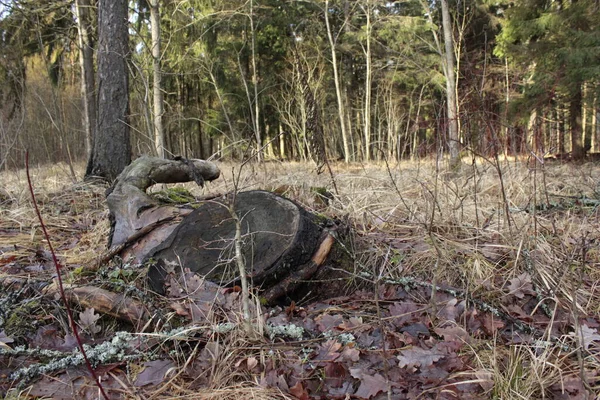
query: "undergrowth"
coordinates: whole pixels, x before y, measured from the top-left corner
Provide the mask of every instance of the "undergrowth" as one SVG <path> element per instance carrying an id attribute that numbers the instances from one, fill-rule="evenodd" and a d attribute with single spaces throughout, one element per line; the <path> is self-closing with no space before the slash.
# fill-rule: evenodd
<path id="1" fill-rule="evenodd" d="M 345 248 L 355 267 L 341 275 L 345 289 L 356 287 L 348 282 L 368 282 L 370 289 L 348 294 L 332 291 L 329 297 L 309 295 L 281 307 L 268 308 L 255 301 L 253 334 L 243 328 L 238 292 L 232 289 L 216 295 L 224 297 L 197 305 L 204 318 L 182 311 L 185 298 L 158 298 L 147 292 L 143 270 L 116 259 L 93 274 L 85 271 L 105 251 L 109 228 L 103 186 L 70 182 L 64 166 L 32 170 L 36 195 L 69 284 L 98 286 L 140 300 L 152 317 L 147 324 L 133 326 L 99 315 L 97 333 L 89 335 L 89 343 L 107 341 L 119 330 L 139 335 L 137 349 L 128 353 L 131 358 L 105 374 L 118 380 L 113 389 L 130 398 L 261 398 L 265 399 L 342 398 L 344 390 L 358 398 L 412 398 L 415 388 L 401 386 L 397 381 L 419 375 L 421 399 L 454 395 L 501 399 L 594 397 L 600 393 L 600 338 L 598 334 L 600 307 L 600 229 L 597 184 L 600 180 L 600 168 L 594 164 L 527 165 L 515 160 L 502 160 L 502 183 L 494 166 L 482 159 L 451 174 L 437 173 L 434 163 L 427 161 L 382 165 L 369 164 L 333 165 L 338 194 L 322 197 L 323 188 L 330 189 L 330 176 L 315 175 L 310 165 L 295 163 L 248 164 L 239 171 L 239 190 L 279 190 L 308 209 L 329 218 L 344 219 L 351 227 L 353 240 Z M 9 349 L 17 344 L 42 344 L 40 326 L 56 326 L 46 340 L 67 347 L 69 332 L 60 303 L 43 294 L 52 277 L 48 254 L 26 189 L 23 171 L 0 174 L 4 190 L 0 199 L 0 278 L 3 309 L 0 321 L 0 344 Z M 231 165 L 220 165 L 223 176 L 202 189 L 192 184 L 177 185 L 197 197 L 231 191 Z M 9 399 L 42 391 L 5 380 L 1 387 Z M 301 327 L 300 337 L 270 336 L 266 332 L 269 324 Z M 142 374 L 159 367 L 165 368 L 159 380 Z M 18 366 L 0 364 L 6 376 Z M 14 320 L 27 313 L 28 325 Z M 164 334 L 182 328 L 176 336 Z M 233 324 L 222 333 L 223 323 Z M 363 360 L 381 358 L 369 364 Z"/>

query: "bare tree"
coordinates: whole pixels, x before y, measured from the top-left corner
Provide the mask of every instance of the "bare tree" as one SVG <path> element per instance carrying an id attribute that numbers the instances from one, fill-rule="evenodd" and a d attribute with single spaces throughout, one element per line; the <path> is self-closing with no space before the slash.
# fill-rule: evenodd
<path id="1" fill-rule="evenodd" d="M 365 161 L 369 161 L 371 157 L 370 150 L 371 142 L 370 144 L 371 126 L 371 108 L 372 68 L 371 40 L 372 28 L 371 18 L 372 8 L 370 0 L 367 0 L 365 6 L 361 5 L 366 17 L 366 44 L 362 46 L 366 61 L 365 80 L 364 118 L 364 143 L 365 151 L 364 155 Z"/>
<path id="2" fill-rule="evenodd" d="M 254 106 L 254 128 L 256 141 L 257 159 L 260 163 L 263 159 L 262 144 L 262 137 L 260 127 L 260 109 L 258 101 L 258 76 L 256 60 L 256 30 L 254 16 L 253 0 L 250 0 L 250 7 L 249 14 L 251 34 L 251 46 L 252 80 L 254 91 L 254 96 L 253 100 Z"/>
<path id="3" fill-rule="evenodd" d="M 450 164 L 451 168 L 457 167 L 460 161 L 459 152 L 459 131 L 458 124 L 456 86 L 456 79 L 454 45 L 452 23 L 447 0 L 441 0 L 442 12 L 442 23 L 444 38 L 444 50 L 442 50 L 441 44 L 436 30 L 432 28 L 432 33 L 436 49 L 441 59 L 442 71 L 446 80 L 448 136 L 448 147 L 450 155 Z M 432 12 L 427 1 L 421 0 L 421 4 L 425 11 L 428 19 L 432 27 L 436 27 L 432 17 Z"/>
<path id="4" fill-rule="evenodd" d="M 445 50 L 444 55 L 445 62 L 443 64 L 444 73 L 446 80 L 447 104 L 448 136 L 448 145 L 450 157 L 450 165 L 454 168 L 460 163 L 459 150 L 459 136 L 457 108 L 456 83 L 455 61 L 454 54 L 454 45 L 452 25 L 448 4 L 448 0 L 441 0 L 442 16 L 442 23 L 443 29 Z"/>

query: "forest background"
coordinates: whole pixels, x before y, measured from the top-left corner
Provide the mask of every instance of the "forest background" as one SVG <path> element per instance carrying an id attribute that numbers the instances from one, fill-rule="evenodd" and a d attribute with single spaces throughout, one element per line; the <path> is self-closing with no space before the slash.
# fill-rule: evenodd
<path id="1" fill-rule="evenodd" d="M 599 151 L 600 126 L 600 5 L 594 0 L 552 1 L 409 0 L 403 1 L 199 1 L 193 0 L 153 1 L 129 1 L 129 103 L 127 116 L 133 154 L 181 155 L 185 157 L 239 159 L 255 156 L 261 159 L 306 160 L 313 158 L 306 117 L 315 109 L 322 124 L 327 157 L 348 162 L 421 157 L 450 149 L 450 157 L 457 160 L 459 146 L 478 155 L 572 153 L 573 158 L 582 159 L 587 151 Z M 0 106 L 0 168 L 22 167 L 26 147 L 35 163 L 84 161 L 93 147 L 96 110 L 94 74 L 94 56 L 98 47 L 97 5 L 91 0 L 21 0 L 0 2 Z"/>

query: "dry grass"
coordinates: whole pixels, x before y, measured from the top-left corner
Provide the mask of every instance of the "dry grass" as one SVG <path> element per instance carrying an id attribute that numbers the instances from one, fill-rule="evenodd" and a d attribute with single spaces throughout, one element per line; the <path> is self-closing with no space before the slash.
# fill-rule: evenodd
<path id="1" fill-rule="evenodd" d="M 330 216 L 349 218 L 357 234 L 373 245 L 356 255 L 357 264 L 369 271 L 378 268 L 391 278 L 410 276 L 459 288 L 479 299 L 493 303 L 504 295 L 506 282 L 525 272 L 529 274 L 539 295 L 539 308 L 567 310 L 571 317 L 600 314 L 600 229 L 597 186 L 600 181 L 600 166 L 590 163 L 581 165 L 559 164 L 529 166 L 519 161 L 505 160 L 501 162 L 502 180 L 494 166 L 482 159 L 454 174 L 439 172 L 432 161 L 404 162 L 388 166 L 371 164 L 334 165 L 335 179 L 339 192 L 326 209 L 315 201 L 313 187 L 321 186 L 333 190 L 328 174 L 315 175 L 312 165 L 285 163 L 247 164 L 241 170 L 237 164 L 220 164 L 223 177 L 201 189 L 191 184 L 185 184 L 196 195 L 233 190 L 235 179 L 240 190 L 292 187 L 291 196 L 306 207 Z M 38 201 L 60 257 L 67 266 L 81 266 L 92 262 L 104 247 L 108 228 L 102 188 L 71 182 L 66 166 L 35 168 L 32 174 Z M 564 383 L 568 376 L 600 367 L 594 358 L 578 359 L 572 354 L 566 354 L 557 343 L 534 348 L 518 345 L 503 347 L 489 341 L 485 350 L 472 351 L 480 369 L 478 378 L 494 382 L 489 390 L 490 398 L 509 399 L 543 398 L 551 385 Z M 262 350 L 241 333 L 231 337 L 213 357 L 215 368 L 203 392 L 199 393 L 189 379 L 179 375 L 157 391 L 156 398 L 233 398 L 286 399 L 284 394 L 263 388 L 248 375 L 240 376 L 231 366 L 245 357 L 265 357 Z M 44 247 L 38 223 L 32 208 L 23 171 L 1 173 L 0 212 L 0 257 L 22 259 L 32 256 L 30 249 Z M 549 320 L 548 335 L 557 321 Z M 565 343 L 576 339 L 564 337 Z"/>

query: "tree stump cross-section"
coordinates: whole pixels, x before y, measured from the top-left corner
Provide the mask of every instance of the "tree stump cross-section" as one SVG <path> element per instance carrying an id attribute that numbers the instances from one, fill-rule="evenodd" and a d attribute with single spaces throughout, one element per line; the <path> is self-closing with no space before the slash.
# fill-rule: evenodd
<path id="1" fill-rule="evenodd" d="M 249 191 L 206 203 L 187 215 L 166 239 L 149 253 L 145 260 L 150 264 L 148 275 L 150 285 L 155 292 L 163 293 L 165 277 L 171 271 L 180 272 L 184 269 L 189 269 L 220 285 L 231 285 L 238 281 L 238 272 L 235 262 L 234 242 L 236 231 L 236 224 L 231 214 L 232 206 L 241 222 L 242 236 L 242 255 L 248 276 L 254 284 L 268 287 L 287 277 L 293 268 L 309 262 L 317 246 L 322 229 L 315 222 L 315 217 L 292 201 L 270 192 L 262 191 Z"/>

